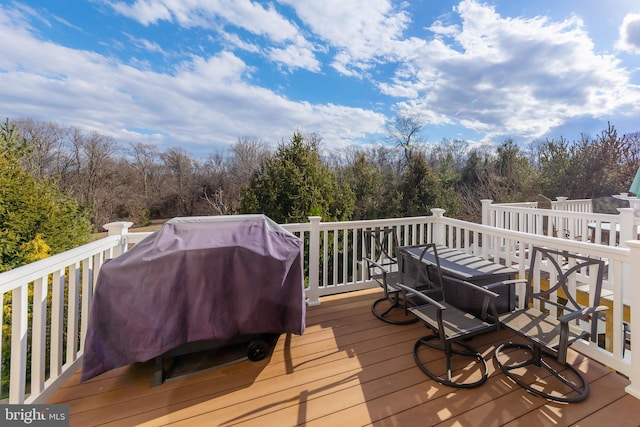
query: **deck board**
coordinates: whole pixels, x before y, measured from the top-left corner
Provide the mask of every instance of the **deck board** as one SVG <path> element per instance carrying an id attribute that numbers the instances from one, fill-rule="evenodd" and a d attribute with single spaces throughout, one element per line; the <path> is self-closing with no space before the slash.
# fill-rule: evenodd
<path id="1" fill-rule="evenodd" d="M 640 426 L 640 401 L 623 392 L 629 380 L 594 361 L 571 351 L 569 360 L 589 377 L 591 392 L 586 401 L 573 404 L 552 403 L 527 393 L 502 374 L 492 359 L 495 346 L 514 337 L 505 329 L 476 337 L 471 342 L 487 357 L 490 378 L 479 388 L 460 390 L 441 385 L 429 379 L 416 366 L 412 356 L 413 343 L 427 331 L 421 324 L 399 326 L 386 324 L 371 315 L 370 304 L 380 294 L 376 289 L 322 298 L 321 306 L 308 308 L 306 332 L 301 336 L 280 336 L 270 356 L 259 362 L 243 361 L 170 380 L 157 387 L 149 387 L 153 370 L 153 363 L 139 363 L 115 369 L 83 383 L 78 372 L 50 399 L 49 403 L 68 403 L 70 408 L 71 425 L 146 426 L 170 425 L 174 426 L 261 425 L 356 426 L 360 425 L 393 426 L 459 425 L 470 426 L 526 426 L 599 425 Z M 441 357 L 436 351 L 429 350 L 428 358 L 436 366 Z"/>

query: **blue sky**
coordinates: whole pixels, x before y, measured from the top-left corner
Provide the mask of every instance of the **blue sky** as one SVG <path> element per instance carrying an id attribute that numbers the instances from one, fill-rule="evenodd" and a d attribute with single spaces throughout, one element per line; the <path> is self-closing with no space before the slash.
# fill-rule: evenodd
<path id="1" fill-rule="evenodd" d="M 13 119 L 30 118 L 107 134 L 123 145 L 133 142 L 156 144 L 160 150 L 178 146 L 197 156 L 224 150 L 244 136 L 273 144 L 290 139 L 294 131 L 320 134 L 325 151 L 338 151 L 348 146 L 381 143 L 387 121 L 396 115 L 412 116 L 424 124 L 422 140 L 463 139 L 471 143 L 501 143 L 508 137 L 520 144 L 547 138 L 579 140 L 582 134 L 595 137 L 611 123 L 622 133 L 640 132 L 640 2 L 636 0 L 519 0 L 405 1 L 377 0 L 63 0 L 0 1 L 0 117 Z"/>

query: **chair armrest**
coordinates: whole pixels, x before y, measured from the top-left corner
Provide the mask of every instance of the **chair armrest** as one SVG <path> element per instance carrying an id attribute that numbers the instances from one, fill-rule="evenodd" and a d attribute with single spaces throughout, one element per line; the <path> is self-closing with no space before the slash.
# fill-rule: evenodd
<path id="1" fill-rule="evenodd" d="M 363 256 L 362 261 L 366 262 L 368 266 L 374 265 L 372 266 L 374 266 L 382 269 L 382 265 L 375 261 L 369 258 Z"/>
<path id="2" fill-rule="evenodd" d="M 445 310 L 446 306 L 415 289 L 400 283 L 395 283 L 392 287 L 397 288 L 403 292 L 403 295 L 406 295 L 407 293 L 412 294 L 422 301 L 426 304 L 430 304 L 434 306 L 440 310 Z"/>
<path id="3" fill-rule="evenodd" d="M 573 312 L 568 313 L 558 318 L 559 322 L 567 323 L 573 320 L 581 318 L 585 318 L 595 313 L 605 311 L 610 308 L 606 306 L 596 306 L 594 307 L 586 307 L 581 310 Z"/>
<path id="4" fill-rule="evenodd" d="M 386 277 L 387 271 L 382 265 L 375 261 L 369 258 L 364 257 L 363 256 L 362 261 L 366 263 L 366 267 L 369 278 L 370 279 L 372 274 L 372 270 L 376 269 L 380 271 L 381 272 L 379 273 L 383 275 L 383 279 L 386 283 Z"/>
<path id="5" fill-rule="evenodd" d="M 482 287 L 487 289 L 491 289 L 495 287 L 506 285 L 508 285 L 512 286 L 516 284 L 526 283 L 528 281 L 525 279 L 513 279 L 511 280 L 506 280 L 498 282 L 496 282 L 486 285 L 482 285 Z"/>

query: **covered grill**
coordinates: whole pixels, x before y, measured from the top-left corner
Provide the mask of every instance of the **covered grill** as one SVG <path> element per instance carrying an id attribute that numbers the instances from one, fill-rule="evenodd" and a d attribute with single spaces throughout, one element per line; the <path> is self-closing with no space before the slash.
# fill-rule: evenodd
<path id="1" fill-rule="evenodd" d="M 189 343 L 213 340 L 221 343 L 235 341 L 240 337 L 260 334 L 303 333 L 305 326 L 304 286 L 302 272 L 302 241 L 264 215 L 237 215 L 231 216 L 175 218 L 127 252 L 103 265 L 99 275 L 91 308 L 83 360 L 82 381 L 108 370 L 134 362 L 148 361 Z"/>

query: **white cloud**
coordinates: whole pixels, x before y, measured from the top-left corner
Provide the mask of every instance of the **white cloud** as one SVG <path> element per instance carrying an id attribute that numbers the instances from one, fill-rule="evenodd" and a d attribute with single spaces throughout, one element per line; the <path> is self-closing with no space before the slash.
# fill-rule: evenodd
<path id="1" fill-rule="evenodd" d="M 620 37 L 616 45 L 618 49 L 635 54 L 640 54 L 640 13 L 630 13 L 625 16 L 619 31 L 619 35 Z"/>
<path id="2" fill-rule="evenodd" d="M 439 20 L 437 20 L 427 28 L 435 34 L 440 35 L 449 36 L 453 36 L 459 33 L 459 29 L 457 25 L 447 25 Z"/>
<path id="3" fill-rule="evenodd" d="M 234 46 L 252 53 L 261 52 L 269 59 L 289 69 L 303 68 L 316 73 L 321 69 L 320 63 L 315 57 L 313 46 L 302 35 L 296 25 L 283 16 L 271 5 L 264 5 L 248 0 L 194 0 L 186 1 L 164 0 L 136 0 L 133 4 L 112 1 L 111 5 L 116 12 L 133 19 L 145 25 L 151 25 L 163 21 L 172 22 L 184 28 L 199 27 L 218 32 L 221 38 L 229 42 Z M 233 31 L 240 29 L 249 33 L 266 39 L 267 44 L 275 44 L 267 49 L 256 49 L 255 44 L 244 41 Z"/>
<path id="4" fill-rule="evenodd" d="M 237 34 L 227 32 L 222 34 L 222 36 L 228 43 L 232 47 L 236 48 L 252 53 L 259 53 L 263 50 L 259 46 L 254 43 L 251 43 L 241 39 Z M 213 38 L 210 37 L 210 41 L 213 41 Z"/>
<path id="5" fill-rule="evenodd" d="M 291 101 L 269 89 L 253 85 L 247 78 L 254 70 L 235 54 L 225 51 L 210 57 L 194 56 L 178 65 L 173 73 L 162 73 L 134 67 L 89 51 L 71 49 L 38 39 L 20 20 L 9 19 L 0 5 L 0 49 L 3 53 L 0 83 L 0 116 L 14 118 L 29 117 L 38 120 L 54 120 L 62 124 L 77 126 L 112 136 L 122 142 L 131 141 L 132 129 L 148 129 L 153 135 L 137 134 L 138 140 L 149 139 L 166 147 L 183 146 L 206 153 L 206 147 L 218 148 L 234 143 L 240 136 L 254 136 L 275 142 L 289 138 L 296 129 L 319 132 L 328 144 L 344 145 L 353 143 L 352 139 L 383 129 L 384 116 L 370 111 L 344 106 Z"/>
<path id="6" fill-rule="evenodd" d="M 172 20 L 172 14 L 169 8 L 161 2 L 159 2 L 152 0 L 138 0 L 133 4 L 129 5 L 128 3 L 120 2 L 114 2 L 110 3 L 113 9 L 117 12 L 123 15 L 136 20 L 145 25 L 153 24 L 160 20 Z"/>
<path id="7" fill-rule="evenodd" d="M 283 64 L 289 68 L 289 69 L 302 68 L 315 72 L 319 72 L 321 69 L 321 65 L 314 55 L 312 50 L 308 47 L 304 46 L 297 46 L 292 44 L 283 49 L 277 48 L 272 48 L 269 53 L 269 56 L 272 61 Z"/>
<path id="8" fill-rule="evenodd" d="M 553 20 L 545 16 L 506 18 L 493 7 L 476 0 L 462 0 L 450 13 L 420 24 L 431 36 L 408 37 L 411 26 L 410 3 L 387 0 L 280 0 L 276 3 L 241 0 L 136 0 L 111 2 L 114 11 L 149 27 L 161 24 L 185 36 L 186 42 L 177 37 L 153 39 L 154 28 L 129 27 L 126 38 L 96 41 L 108 44 L 107 51 L 123 52 L 132 44 L 148 52 L 163 55 L 162 71 L 153 71 L 152 54 L 123 60 L 89 51 L 73 49 L 50 42 L 38 29 L 64 26 L 82 32 L 67 21 L 39 16 L 39 10 L 20 5 L 0 6 L 0 116 L 16 118 L 16 111 L 25 116 L 82 126 L 129 141 L 134 129 L 148 129 L 137 136 L 170 145 L 230 144 L 240 136 L 254 136 L 264 139 L 288 139 L 294 129 L 319 132 L 326 143 L 341 145 L 383 130 L 384 115 L 366 109 L 332 104 L 294 101 L 281 94 L 300 82 L 295 80 L 301 68 L 315 73 L 313 82 L 322 82 L 330 92 L 336 73 L 325 69 L 328 64 L 340 74 L 339 88 L 354 82 L 353 94 L 375 92 L 394 99 L 393 110 L 421 117 L 428 126 L 463 126 L 485 139 L 513 135 L 525 139 L 537 138 L 569 122 L 586 122 L 586 118 L 623 118 L 640 113 L 640 89 L 629 82 L 633 76 L 615 56 L 596 51 L 583 21 L 577 16 Z M 640 15 L 628 14 L 621 28 L 619 48 L 638 53 Z M 367 94 L 355 102 L 385 102 Z M 303 96 L 305 86 L 296 86 L 296 97 Z M 280 82 L 273 71 L 279 69 L 284 76 Z M 266 59 L 274 68 L 260 69 Z M 329 100 L 332 93 L 316 95 Z M 256 80 L 271 88 L 257 86 Z"/>
<path id="9" fill-rule="evenodd" d="M 149 52 L 154 53 L 166 54 L 162 47 L 157 43 L 150 40 L 139 38 L 127 33 L 123 34 L 128 38 L 131 43 L 139 49 Z"/>
<path id="10" fill-rule="evenodd" d="M 264 36 L 275 42 L 283 42 L 293 40 L 299 33 L 298 29 L 271 6 L 265 7 L 259 3 L 248 0 L 191 0 L 187 1 L 163 0 L 137 0 L 133 3 L 115 2 L 110 3 L 114 10 L 145 25 L 155 24 L 159 21 L 166 21 L 173 22 L 185 28 L 198 27 L 217 28 L 216 20 L 222 20 L 226 23 L 243 29 L 251 33 Z"/>
<path id="11" fill-rule="evenodd" d="M 396 8 L 389 0 L 325 0 L 321 2 L 314 0 L 280 0 L 280 3 L 286 4 L 294 8 L 299 17 L 317 37 L 329 43 L 337 52 L 334 57 L 332 65 L 337 71 L 348 76 L 360 76 L 383 59 L 396 59 L 403 51 L 412 49 L 415 40 L 404 38 L 403 33 L 410 20 L 409 15 L 404 10 Z"/>
<path id="12" fill-rule="evenodd" d="M 409 98 L 398 104 L 399 108 L 422 113 L 432 125 L 458 124 L 489 137 L 516 135 L 526 139 L 541 137 L 568 120 L 584 116 L 596 117 L 622 115 L 633 111 L 637 114 L 640 103 L 640 89 L 629 82 L 629 72 L 622 68 L 618 59 L 610 55 L 596 53 L 580 18 L 572 17 L 555 23 L 544 17 L 524 18 L 503 18 L 491 6 L 472 0 L 464 0 L 455 8 L 462 22 L 456 32 L 451 31 L 456 27 L 439 24 L 434 27 L 437 36 L 444 34 L 454 37 L 455 43 L 446 44 L 438 38 L 423 45 L 415 57 L 407 59 L 407 65 L 389 82 L 380 83 L 380 89 L 385 93 Z"/>

